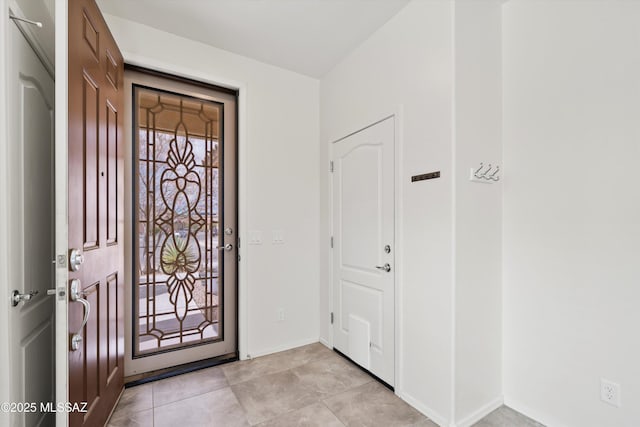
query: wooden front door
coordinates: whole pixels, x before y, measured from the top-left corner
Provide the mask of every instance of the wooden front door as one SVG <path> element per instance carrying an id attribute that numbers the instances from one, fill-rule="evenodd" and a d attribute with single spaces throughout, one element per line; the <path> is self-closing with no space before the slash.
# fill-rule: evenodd
<path id="1" fill-rule="evenodd" d="M 77 334 L 81 339 L 76 349 L 69 347 L 69 394 L 71 402 L 87 402 L 87 413 L 71 412 L 69 420 L 71 426 L 97 426 L 105 423 L 123 388 L 124 371 L 123 254 L 123 157 L 122 152 L 123 58 L 94 0 L 71 0 L 69 4 L 69 101 L 68 180 L 69 250 L 76 249 L 84 258 L 75 272 L 70 255 L 70 283 L 75 279 L 79 281 L 80 295 L 90 306 L 88 321 L 82 326 L 87 309 L 78 301 L 69 301 L 68 327 L 71 335 Z"/>

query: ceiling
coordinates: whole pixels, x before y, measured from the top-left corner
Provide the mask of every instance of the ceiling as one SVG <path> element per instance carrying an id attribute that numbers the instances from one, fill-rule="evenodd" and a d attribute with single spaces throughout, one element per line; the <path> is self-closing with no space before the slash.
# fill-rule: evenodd
<path id="1" fill-rule="evenodd" d="M 264 62 L 317 78 L 322 76 L 407 4 L 409 0 L 97 0 L 103 13 L 115 15 Z"/>

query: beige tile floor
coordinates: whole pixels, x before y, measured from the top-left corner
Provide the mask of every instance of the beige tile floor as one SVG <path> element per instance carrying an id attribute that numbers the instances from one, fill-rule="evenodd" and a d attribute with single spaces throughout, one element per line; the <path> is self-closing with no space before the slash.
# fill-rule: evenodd
<path id="1" fill-rule="evenodd" d="M 114 427 L 193 427 L 204 426 L 225 427 L 248 426 L 273 427 L 306 426 L 310 427 L 379 426 L 436 427 L 433 423 L 347 360 L 320 344 L 314 344 L 243 362 L 235 362 L 126 389 L 107 426 Z M 541 425 L 503 406 L 478 423 L 476 427 L 540 427 Z"/>

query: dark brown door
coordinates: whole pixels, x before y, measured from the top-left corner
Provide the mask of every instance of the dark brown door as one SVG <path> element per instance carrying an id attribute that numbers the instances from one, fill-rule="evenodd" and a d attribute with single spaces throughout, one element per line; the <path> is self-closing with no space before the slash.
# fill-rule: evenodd
<path id="1" fill-rule="evenodd" d="M 78 302 L 69 301 L 69 330 L 71 334 L 77 333 L 83 338 L 76 350 L 69 348 L 69 394 L 71 402 L 87 402 L 87 413 L 70 413 L 70 426 L 99 426 L 105 423 L 123 388 L 124 323 L 123 300 L 123 173 L 122 126 L 123 58 L 94 0 L 70 0 L 69 5 L 69 137 L 68 143 L 69 247 L 80 251 L 85 259 L 78 269 L 70 272 L 70 280 L 79 279 L 83 297 L 90 303 L 90 314 L 86 326 L 82 327 L 85 308 Z"/>

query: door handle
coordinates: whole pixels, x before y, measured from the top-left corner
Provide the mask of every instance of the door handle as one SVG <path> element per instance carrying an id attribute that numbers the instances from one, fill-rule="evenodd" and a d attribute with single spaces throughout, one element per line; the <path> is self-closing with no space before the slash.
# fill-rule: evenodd
<path id="1" fill-rule="evenodd" d="M 17 306 L 20 302 L 27 302 L 29 301 L 39 293 L 39 291 L 37 290 L 31 290 L 30 292 L 23 294 L 21 294 L 18 290 L 14 290 L 12 294 L 12 305 L 13 307 Z"/>
<path id="2" fill-rule="evenodd" d="M 390 272 L 391 271 L 391 267 L 389 263 L 387 263 L 383 266 L 376 266 L 377 269 L 382 270 L 386 272 Z"/>
<path id="3" fill-rule="evenodd" d="M 78 302 L 82 304 L 84 308 L 84 314 L 82 323 L 77 333 L 71 335 L 71 350 L 76 351 L 80 348 L 80 344 L 83 340 L 82 335 L 83 330 L 88 321 L 90 313 L 90 303 L 85 299 L 80 296 L 84 295 L 80 289 L 80 281 L 77 279 L 72 279 L 70 285 L 70 299 L 75 302 Z"/>
<path id="4" fill-rule="evenodd" d="M 232 251 L 233 247 L 234 246 L 230 243 L 218 248 L 219 251 L 224 251 L 228 252 Z"/>

